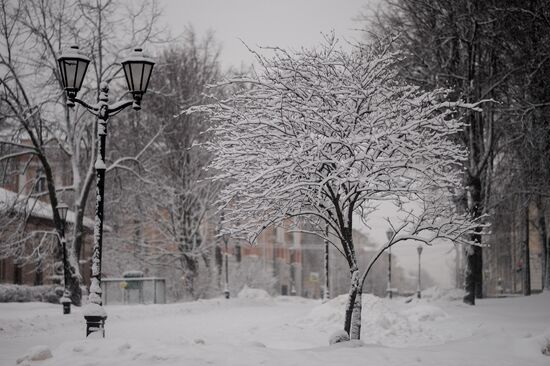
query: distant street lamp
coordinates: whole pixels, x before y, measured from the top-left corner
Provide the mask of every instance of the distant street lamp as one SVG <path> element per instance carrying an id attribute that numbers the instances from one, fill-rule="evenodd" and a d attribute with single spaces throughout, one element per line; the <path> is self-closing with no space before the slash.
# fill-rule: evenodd
<path id="1" fill-rule="evenodd" d="M 417 294 L 417 298 L 421 299 L 421 254 L 423 249 L 422 245 L 420 245 L 417 247 L 418 257 L 418 275 Z"/>
<path id="2" fill-rule="evenodd" d="M 225 276 L 224 293 L 224 297 L 227 299 L 231 298 L 230 297 L 229 285 L 228 266 L 228 248 L 229 234 L 226 233 L 222 235 L 222 237 L 224 244 L 224 250 L 225 270 Z"/>
<path id="3" fill-rule="evenodd" d="M 59 202 L 56 208 L 59 216 L 61 220 L 61 233 L 60 238 L 62 252 L 63 270 L 63 289 L 64 287 L 63 295 L 60 301 L 63 307 L 63 314 L 70 314 L 71 309 L 71 305 L 70 294 L 67 287 L 69 280 L 70 270 L 67 259 L 66 240 L 65 235 L 66 219 L 69 207 L 65 203 Z"/>
<path id="4" fill-rule="evenodd" d="M 107 315 L 102 307 L 101 288 L 101 263 L 103 228 L 105 166 L 105 146 L 108 119 L 130 106 L 135 110 L 140 110 L 142 96 L 146 93 L 153 67 L 155 63 L 149 58 L 144 56 L 141 48 L 136 48 L 131 56 L 121 62 L 128 88 L 134 99 L 109 104 L 109 85 L 105 82 L 101 82 L 99 100 L 96 104 L 90 105 L 76 97 L 82 85 L 90 60 L 87 56 L 80 53 L 77 46 L 72 46 L 68 51 L 61 54 L 58 59 L 59 70 L 67 98 L 67 105 L 73 108 L 76 102 L 81 105 L 89 112 L 98 117 L 97 132 L 98 147 L 95 164 L 96 176 L 96 198 L 93 254 L 92 255 L 92 276 L 89 294 L 90 306 L 83 312 L 87 322 L 87 336 L 93 331 L 102 331 L 105 337 L 104 324 Z"/>
<path id="5" fill-rule="evenodd" d="M 388 249 L 388 261 L 387 282 L 387 292 L 390 299 L 392 299 L 393 295 L 391 280 L 391 246 L 389 246 Z M 387 239 L 389 245 L 389 243 L 392 238 L 394 234 L 393 230 L 389 228 L 386 232 Z"/>

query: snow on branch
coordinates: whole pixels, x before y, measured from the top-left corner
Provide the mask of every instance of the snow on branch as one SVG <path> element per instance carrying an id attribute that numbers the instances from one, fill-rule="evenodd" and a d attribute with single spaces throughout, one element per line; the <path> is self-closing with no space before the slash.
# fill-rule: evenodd
<path id="1" fill-rule="evenodd" d="M 234 93 L 209 105 L 193 107 L 185 113 L 207 113 L 213 123 L 213 139 L 205 145 L 216 155 L 210 167 L 230 183 L 223 189 L 219 203 L 226 213 L 224 227 L 233 234 L 240 233 L 252 242 L 265 228 L 299 216 L 312 215 L 329 224 L 341 241 L 348 241 L 353 216 L 359 214 L 365 221 L 372 210 L 363 208 L 377 201 L 400 198 L 411 200 L 431 197 L 425 192 L 452 191 L 460 184 L 460 168 L 466 156 L 464 150 L 454 142 L 453 136 L 463 129 L 464 123 L 455 117 L 457 108 L 477 109 L 480 103 L 446 102 L 447 90 L 425 91 L 407 84 L 398 74 L 395 64 L 398 60 L 398 55 L 359 45 L 349 52 L 340 48 L 334 36 L 329 36 L 318 48 L 287 51 L 276 48 L 271 50 L 274 56 L 268 57 L 257 51 L 260 67 L 256 74 L 230 80 L 229 84 L 246 84 L 246 87 L 235 87 Z M 459 240 L 462 236 L 442 224 L 437 229 L 440 235 Z M 449 219 L 454 223 L 460 218 L 458 214 Z M 426 215 L 420 222 L 424 225 L 428 223 Z"/>

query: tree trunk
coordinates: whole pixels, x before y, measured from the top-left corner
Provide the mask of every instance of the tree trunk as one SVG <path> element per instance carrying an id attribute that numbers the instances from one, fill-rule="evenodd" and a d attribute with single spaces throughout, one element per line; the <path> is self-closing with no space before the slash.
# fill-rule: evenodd
<path id="1" fill-rule="evenodd" d="M 183 279 L 184 279 L 184 288 L 186 293 L 193 299 L 195 299 L 195 290 L 194 285 L 198 270 L 198 262 L 193 258 L 186 256 L 183 257 L 185 267 Z"/>
<path id="2" fill-rule="evenodd" d="M 525 205 L 525 230 L 524 235 L 525 235 L 523 243 L 523 259 L 524 263 L 523 270 L 523 293 L 525 297 L 531 295 L 531 290 L 530 267 L 530 259 L 529 236 L 529 205 L 528 201 Z"/>
<path id="3" fill-rule="evenodd" d="M 358 289 L 355 297 L 352 315 L 351 319 L 351 323 L 350 340 L 359 340 L 361 335 L 361 323 L 362 301 L 362 287 L 358 285 Z"/>
<path id="4" fill-rule="evenodd" d="M 544 208 L 541 195 L 539 195 L 536 202 L 537 206 L 538 224 L 538 231 L 540 236 L 541 250 L 542 248 L 541 266 L 542 270 L 541 277 L 542 290 L 548 289 L 548 247 L 547 232 L 545 215 Z"/>
<path id="5" fill-rule="evenodd" d="M 222 279 L 222 275 L 223 257 L 221 246 L 218 244 L 216 244 L 215 249 L 215 254 L 214 252 L 216 271 L 216 277 L 218 288 L 221 288 Z"/>
<path id="6" fill-rule="evenodd" d="M 483 285 L 482 266 L 483 268 L 482 249 L 480 246 L 471 246 L 465 248 L 466 255 L 465 274 L 465 295 L 463 300 L 466 304 L 475 305 L 475 298 L 483 298 Z M 479 176 L 470 176 L 468 186 L 470 196 L 468 200 L 468 211 L 476 218 L 482 216 L 482 182 Z M 481 245 L 481 235 L 477 233 L 472 236 L 472 240 Z M 474 161 L 477 161 L 478 157 L 474 157 Z M 481 232 L 481 228 L 478 228 L 477 232 Z"/>
<path id="7" fill-rule="evenodd" d="M 360 288 L 359 283 L 359 272 L 357 268 L 351 272 L 351 282 L 347 305 L 346 304 L 345 319 L 344 329 L 351 337 L 351 330 L 352 318 L 355 306 L 355 302 Z"/>
<path id="8" fill-rule="evenodd" d="M 464 283 L 465 295 L 463 299 L 463 302 L 469 305 L 475 305 L 475 282 L 473 274 L 473 269 L 475 265 L 474 254 L 474 248 L 471 246 L 465 246 L 464 253 L 466 258 L 466 262 L 464 268 Z"/>
<path id="9" fill-rule="evenodd" d="M 548 291 L 550 291 L 550 238 L 545 238 L 545 253 L 546 251 L 545 259 L 546 257 L 545 264 L 545 279 L 544 284 L 545 282 L 544 288 Z"/>
<path id="10" fill-rule="evenodd" d="M 75 228 L 73 232 L 75 236 L 74 240 L 72 242 L 72 247 L 67 240 L 67 255 L 70 269 L 69 273 L 71 274 L 67 279 L 67 288 L 70 293 L 70 298 L 73 305 L 77 306 L 81 306 L 82 302 L 82 292 L 81 288 L 82 280 L 82 276 L 80 270 L 79 261 L 81 257 L 81 254 L 84 241 L 84 228 L 82 222 L 77 219 L 76 221 Z"/>
<path id="11" fill-rule="evenodd" d="M 474 252 L 473 259 L 475 262 L 475 277 L 474 275 L 475 283 L 475 297 L 479 299 L 483 297 L 483 265 L 482 248 L 479 246 L 474 246 Z"/>
<path id="12" fill-rule="evenodd" d="M 471 245 L 465 247 L 465 254 L 466 258 L 464 286 L 465 288 L 465 295 L 463 299 L 464 303 L 471 305 L 475 305 L 475 298 L 482 298 L 483 291 L 482 286 L 482 251 L 480 246 Z M 479 243 L 481 239 L 479 234 L 474 234 L 474 240 Z"/>
<path id="13" fill-rule="evenodd" d="M 82 306 L 82 293 L 80 277 L 80 273 L 72 266 L 71 267 L 70 276 L 68 276 L 67 286 L 66 286 L 70 294 L 71 303 L 76 306 Z"/>

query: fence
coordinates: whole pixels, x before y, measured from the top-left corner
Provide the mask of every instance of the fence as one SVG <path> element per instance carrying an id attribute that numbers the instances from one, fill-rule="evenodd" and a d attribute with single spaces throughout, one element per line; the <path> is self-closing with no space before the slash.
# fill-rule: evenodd
<path id="1" fill-rule="evenodd" d="M 164 278 L 150 277 L 143 277 L 139 278 L 105 278 L 101 280 L 102 294 L 102 300 L 104 305 L 111 304 L 151 304 L 166 303 L 166 281 Z"/>

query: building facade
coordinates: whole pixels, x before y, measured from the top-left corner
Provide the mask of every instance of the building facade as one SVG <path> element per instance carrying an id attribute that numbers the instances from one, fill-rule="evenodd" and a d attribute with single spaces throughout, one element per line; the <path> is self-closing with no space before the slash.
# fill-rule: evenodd
<path id="1" fill-rule="evenodd" d="M 0 283 L 8 283 L 30 285 L 36 285 L 60 283 L 62 271 L 61 257 L 62 251 L 55 229 L 52 210 L 48 197 L 45 178 L 39 161 L 35 157 L 21 156 L 4 163 L 0 168 L 1 177 L 0 184 L 0 216 L 4 226 L 0 232 Z M 79 263 L 84 285 L 89 286 L 92 239 L 94 221 L 85 217 L 83 222 L 85 239 L 79 254 Z M 70 184 L 68 170 L 70 165 L 59 150 L 53 149 L 47 151 L 51 162 L 54 166 L 54 179 L 56 187 L 66 186 Z M 65 232 L 69 241 L 75 219 L 75 212 L 69 211 L 67 215 L 67 220 Z M 61 192 L 58 197 L 66 202 L 70 202 L 66 192 Z M 22 240 L 34 233 L 42 233 L 32 239 Z M 13 245 L 18 243 L 13 234 L 17 232 L 21 241 L 20 245 Z"/>

